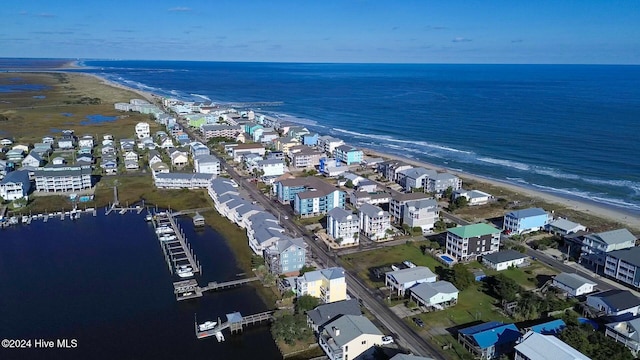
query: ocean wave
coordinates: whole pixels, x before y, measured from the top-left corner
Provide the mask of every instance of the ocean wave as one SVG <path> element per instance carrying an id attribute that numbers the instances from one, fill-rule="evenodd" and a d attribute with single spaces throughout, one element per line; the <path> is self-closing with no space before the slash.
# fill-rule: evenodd
<path id="1" fill-rule="evenodd" d="M 628 209 L 636 211 L 640 211 L 640 204 L 632 203 L 621 199 L 605 196 L 601 193 L 596 193 L 575 189 L 557 188 L 536 184 L 530 184 L 534 187 L 543 190 L 547 192 L 576 197 L 616 207 Z"/>
<path id="2" fill-rule="evenodd" d="M 204 99 L 208 101 L 210 101 L 212 100 L 208 97 L 204 95 L 192 93 L 189 95 L 196 97 Z"/>
<path id="3" fill-rule="evenodd" d="M 527 164 L 511 160 L 497 159 L 489 157 L 478 157 L 477 160 L 488 163 L 501 166 L 513 168 L 524 171 L 529 171 L 531 168 L 531 166 Z"/>

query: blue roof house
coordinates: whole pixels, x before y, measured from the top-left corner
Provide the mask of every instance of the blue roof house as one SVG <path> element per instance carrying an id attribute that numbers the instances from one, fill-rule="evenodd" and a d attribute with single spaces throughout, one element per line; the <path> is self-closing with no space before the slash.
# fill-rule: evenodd
<path id="1" fill-rule="evenodd" d="M 527 233 L 544 229 L 551 219 L 550 215 L 544 210 L 540 208 L 531 208 L 527 209 L 518 210 L 507 213 L 504 217 L 503 228 L 509 235 Z"/>
<path id="2" fill-rule="evenodd" d="M 544 335 L 556 335 L 560 333 L 566 326 L 565 322 L 560 319 L 556 319 L 551 321 L 532 326 L 530 329 L 532 331 Z"/>
<path id="3" fill-rule="evenodd" d="M 316 133 L 312 133 L 314 134 L 306 134 L 302 136 L 302 140 L 303 145 L 312 146 L 318 145 L 317 144 L 319 135 Z"/>
<path id="4" fill-rule="evenodd" d="M 492 359 L 497 358 L 501 355 L 511 352 L 516 342 L 520 338 L 521 334 L 514 324 L 506 324 L 494 321 L 473 326 L 459 330 L 458 335 L 458 341 L 462 344 L 464 348 L 471 352 L 479 359 Z"/>
<path id="5" fill-rule="evenodd" d="M 356 164 L 360 164 L 363 160 L 363 152 L 353 147 L 346 145 L 342 145 L 335 148 L 334 153 L 335 158 L 339 161 L 344 163 L 347 165 Z"/>

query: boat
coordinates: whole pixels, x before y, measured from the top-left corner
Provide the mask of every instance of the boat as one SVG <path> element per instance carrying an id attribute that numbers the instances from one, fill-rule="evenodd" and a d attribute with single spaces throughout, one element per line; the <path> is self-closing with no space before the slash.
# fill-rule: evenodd
<path id="1" fill-rule="evenodd" d="M 164 241 L 169 241 L 176 240 L 177 238 L 177 236 L 173 235 L 163 235 L 159 237 L 159 240 Z"/>
<path id="2" fill-rule="evenodd" d="M 24 224 L 25 224 L 29 223 L 30 219 L 29 216 L 25 215 L 23 215 L 21 219 L 21 223 Z"/>
<path id="3" fill-rule="evenodd" d="M 214 328 L 217 323 L 218 322 L 212 321 L 207 321 L 202 324 L 199 324 L 198 327 L 199 331 L 204 331 L 209 330 Z"/>
<path id="4" fill-rule="evenodd" d="M 218 342 L 222 342 L 225 341 L 224 334 L 223 336 L 222 332 L 217 332 L 216 331 L 215 336 L 218 341 Z"/>
<path id="5" fill-rule="evenodd" d="M 180 265 L 176 271 L 176 273 L 179 277 L 184 278 L 190 277 L 194 276 L 193 270 L 190 266 L 184 265 Z"/>
<path id="6" fill-rule="evenodd" d="M 145 217 L 145 221 L 150 222 L 153 220 L 153 216 L 151 214 L 147 214 Z"/>
<path id="7" fill-rule="evenodd" d="M 174 233 L 174 230 L 172 228 L 164 226 L 160 227 L 159 226 L 156 230 L 156 234 L 160 235 L 161 234 L 170 234 Z"/>

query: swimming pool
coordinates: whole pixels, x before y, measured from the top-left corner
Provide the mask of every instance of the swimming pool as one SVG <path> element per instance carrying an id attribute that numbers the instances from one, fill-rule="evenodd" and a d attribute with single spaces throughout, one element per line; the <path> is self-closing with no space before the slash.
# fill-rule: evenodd
<path id="1" fill-rule="evenodd" d="M 445 263 L 449 265 L 454 263 L 457 261 L 447 255 L 441 254 L 439 255 L 438 255 Z"/>

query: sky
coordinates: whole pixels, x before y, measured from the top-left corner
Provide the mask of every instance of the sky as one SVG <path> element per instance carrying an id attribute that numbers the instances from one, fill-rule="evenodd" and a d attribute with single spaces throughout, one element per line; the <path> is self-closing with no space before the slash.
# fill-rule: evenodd
<path id="1" fill-rule="evenodd" d="M 468 1 L 448 0 L 210 0 L 197 1 L 181 0 L 129 1 L 115 0 L 3 0 L 0 9 L 0 57 L 225 61 L 292 62 L 425 63 L 520 63 L 581 64 L 640 64 L 640 0 L 591 0 Z"/>

